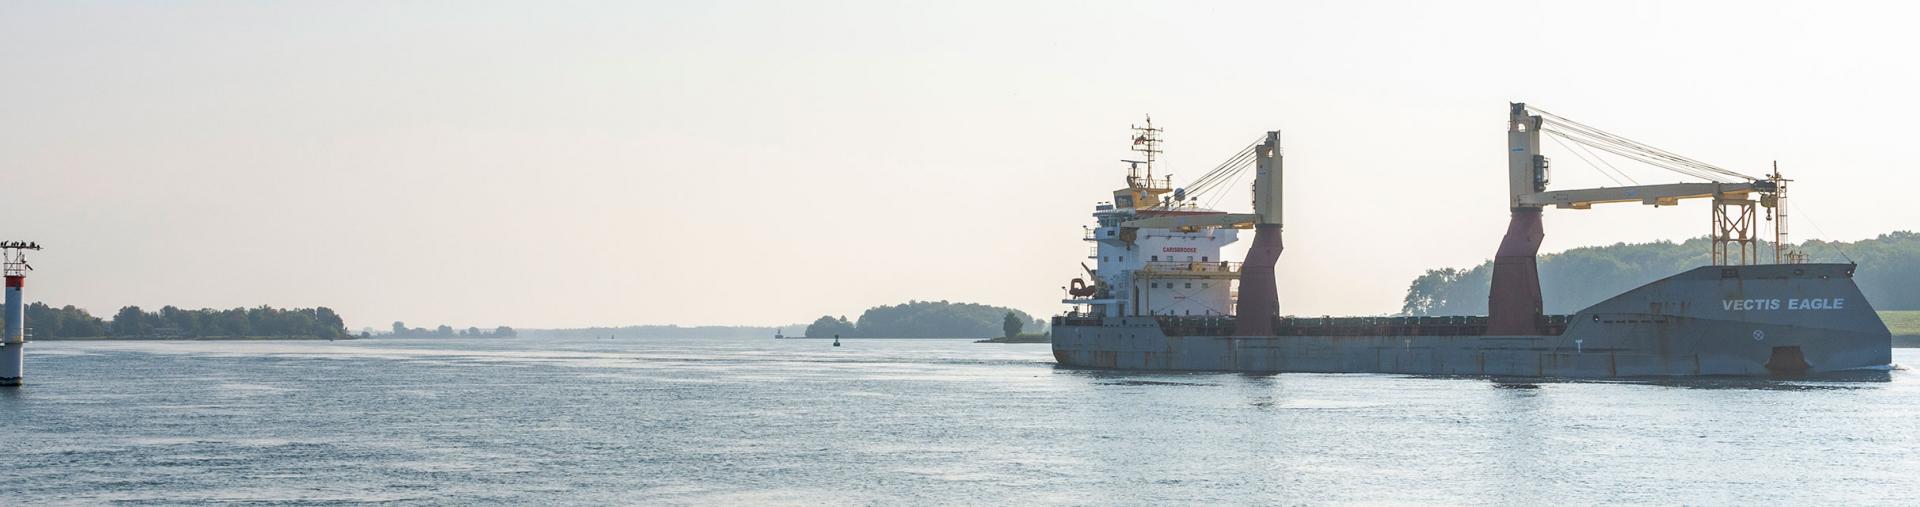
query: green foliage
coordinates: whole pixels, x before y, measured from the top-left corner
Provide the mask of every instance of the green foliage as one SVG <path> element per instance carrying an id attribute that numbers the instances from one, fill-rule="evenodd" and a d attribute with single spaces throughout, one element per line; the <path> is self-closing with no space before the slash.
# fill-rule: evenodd
<path id="1" fill-rule="evenodd" d="M 844 316 L 836 318 L 829 316 L 822 316 L 806 328 L 804 336 L 810 337 L 855 336 L 856 327 Z"/>
<path id="2" fill-rule="evenodd" d="M 1630 289 L 1709 263 L 1711 249 L 1707 238 L 1696 238 L 1682 243 L 1660 242 L 1576 248 L 1561 253 L 1540 256 L 1539 271 L 1547 313 L 1569 314 Z M 1920 234 L 1899 231 L 1855 243 L 1809 241 L 1800 247 L 1815 262 L 1858 262 L 1856 281 L 1873 307 L 1885 310 L 1920 310 Z M 1493 262 L 1489 261 L 1469 269 L 1431 269 L 1411 282 L 1401 312 L 1410 315 L 1485 315 Z M 1772 246 L 1763 242 L 1758 249 L 1771 261 Z"/>
<path id="3" fill-rule="evenodd" d="M 1900 231 L 1882 235 L 1876 238 L 1852 243 L 1812 241 L 1801 247 L 1818 262 L 1846 262 L 1846 257 L 1859 264 L 1855 277 L 1868 301 L 1878 310 L 1920 310 L 1920 233 Z"/>
<path id="4" fill-rule="evenodd" d="M 865 311 L 856 322 L 824 315 L 807 328 L 806 337 L 825 337 L 837 334 L 846 337 L 892 338 L 987 338 L 1006 335 L 1009 314 L 1018 326 L 1034 320 L 1030 315 L 1018 310 L 973 303 L 931 302 L 911 301 L 905 304 L 873 307 Z"/>
<path id="5" fill-rule="evenodd" d="M 1002 326 L 1004 333 L 1003 337 L 1010 338 L 1019 335 L 1024 325 L 1024 318 L 1015 315 L 1012 311 L 1008 311 L 1004 317 Z"/>
<path id="6" fill-rule="evenodd" d="M 136 306 L 127 306 L 116 312 L 104 335 L 122 338 L 167 338 L 299 336 L 303 337 L 340 338 L 349 336 L 339 315 L 325 307 L 306 309 L 278 309 L 267 306 L 251 308 L 183 310 L 172 306 L 163 307 L 159 312 L 147 312 Z M 103 334 L 43 335 L 52 338 L 71 338 L 99 336 Z M 82 326 L 74 331 L 89 331 Z"/>
<path id="7" fill-rule="evenodd" d="M 107 335 L 105 321 L 71 305 L 56 309 L 42 303 L 35 302 L 27 305 L 24 311 L 27 327 L 31 328 L 31 337 L 52 339 L 82 337 L 101 337 Z"/>

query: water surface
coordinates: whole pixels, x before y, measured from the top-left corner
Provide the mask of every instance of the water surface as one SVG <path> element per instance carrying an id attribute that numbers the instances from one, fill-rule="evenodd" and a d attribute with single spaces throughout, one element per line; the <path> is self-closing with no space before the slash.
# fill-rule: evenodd
<path id="1" fill-rule="evenodd" d="M 128 503 L 745 504 L 1592 504 L 1909 504 L 1920 487 L 1920 377 L 1903 369 L 1865 381 L 1550 382 L 1514 385 L 1481 379 L 1368 375 L 1116 374 L 1056 368 L 1045 345 L 990 345 L 947 340 L 846 340 L 839 349 L 817 340 L 522 339 L 510 340 L 369 340 L 333 342 L 36 342 L 29 347 L 28 387 L 0 392 L 0 454 L 10 462 L 0 495 L 8 505 Z M 1896 361 L 1920 364 L 1920 354 L 1901 348 Z"/>

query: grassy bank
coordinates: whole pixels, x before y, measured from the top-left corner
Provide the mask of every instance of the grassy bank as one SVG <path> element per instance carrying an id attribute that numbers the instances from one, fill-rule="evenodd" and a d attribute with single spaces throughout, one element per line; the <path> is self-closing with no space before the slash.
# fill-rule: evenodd
<path id="1" fill-rule="evenodd" d="M 1893 345 L 1897 347 L 1920 348 L 1920 311 L 1881 311 L 1880 316 L 1890 330 L 1893 336 Z"/>

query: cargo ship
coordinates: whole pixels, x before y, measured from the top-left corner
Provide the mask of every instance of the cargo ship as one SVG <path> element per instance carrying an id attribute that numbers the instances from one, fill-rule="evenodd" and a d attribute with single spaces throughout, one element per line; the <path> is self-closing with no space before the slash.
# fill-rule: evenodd
<path id="1" fill-rule="evenodd" d="M 1170 177 L 1153 176 L 1163 131 L 1151 123 L 1133 127 L 1131 148 L 1141 160 L 1127 160 L 1125 186 L 1094 207 L 1095 224 L 1084 231 L 1094 265 L 1065 287 L 1069 311 L 1052 319 L 1051 349 L 1058 364 L 1069 367 L 1165 371 L 1305 372 L 1589 378 L 1697 376 L 1789 376 L 1891 368 L 1891 334 L 1853 280 L 1855 264 L 1811 263 L 1787 245 L 1786 184 L 1777 167 L 1766 177 L 1751 177 L 1627 139 L 1521 103 L 1509 104 L 1508 175 L 1510 222 L 1495 256 L 1487 316 L 1287 317 L 1277 295 L 1275 267 L 1282 254 L 1283 162 L 1279 131 L 1268 132 L 1189 185 L 1175 187 Z M 1544 208 L 1584 210 L 1601 203 L 1672 205 L 1686 199 L 1712 199 L 1712 263 L 1643 285 L 1568 315 L 1545 315 L 1536 265 Z M 1541 135 L 1706 181 L 1578 189 L 1550 189 L 1549 161 L 1540 151 Z M 1202 206 L 1203 197 L 1233 190 L 1248 168 L 1253 169 L 1252 213 L 1231 213 Z M 1222 248 L 1250 231 L 1253 238 L 1244 260 L 1222 259 Z M 1762 259 L 1760 212 L 1773 224 L 1770 259 Z"/>

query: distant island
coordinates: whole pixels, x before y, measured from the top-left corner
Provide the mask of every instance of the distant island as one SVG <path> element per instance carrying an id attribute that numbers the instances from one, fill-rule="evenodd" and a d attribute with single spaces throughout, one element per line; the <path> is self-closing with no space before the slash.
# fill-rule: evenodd
<path id="1" fill-rule="evenodd" d="M 418 328 L 409 328 L 403 321 L 397 321 L 391 324 L 391 332 L 379 336 L 401 338 L 512 338 L 518 336 L 516 330 L 507 326 L 498 326 L 491 330 L 486 330 L 476 327 L 470 327 L 458 330 L 450 326 L 443 324 L 434 329 Z"/>
<path id="2" fill-rule="evenodd" d="M 168 305 L 155 312 L 144 311 L 137 306 L 123 307 L 109 322 L 71 305 L 57 308 L 38 302 L 27 305 L 24 314 L 33 340 L 115 339 L 354 339 L 345 328 L 340 316 L 327 307 L 282 309 L 265 306 L 249 308 L 187 310 Z"/>
<path id="3" fill-rule="evenodd" d="M 519 334 L 531 338 L 680 338 L 705 339 L 758 338 L 770 338 L 779 333 L 789 332 L 805 326 L 797 324 L 782 327 L 770 326 L 718 326 L 640 325 L 616 326 L 602 326 L 582 328 L 538 329 L 521 329 Z"/>
<path id="4" fill-rule="evenodd" d="M 856 321 L 844 317 L 822 316 L 806 327 L 803 336 L 811 338 L 827 338 L 837 336 L 851 338 L 1005 338 L 1019 335 L 1023 329 L 1045 330 L 1046 323 L 1018 310 L 1003 307 L 971 303 L 956 303 L 945 301 L 910 301 L 904 304 L 868 308 Z"/>

